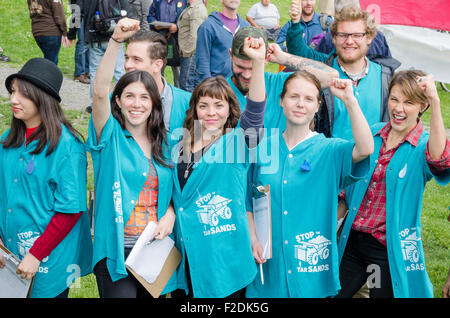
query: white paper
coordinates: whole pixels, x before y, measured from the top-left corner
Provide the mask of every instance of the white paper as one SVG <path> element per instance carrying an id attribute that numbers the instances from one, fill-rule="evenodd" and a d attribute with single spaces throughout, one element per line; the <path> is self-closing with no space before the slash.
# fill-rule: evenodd
<path id="1" fill-rule="evenodd" d="M 151 25 L 163 27 L 168 27 L 172 26 L 173 23 L 167 22 L 158 21 L 154 21 L 150 23 Z"/>
<path id="2" fill-rule="evenodd" d="M 253 198 L 253 214 L 256 234 L 259 241 L 263 248 L 263 255 L 262 255 L 264 259 L 271 259 L 271 223 L 269 209 L 269 197 L 266 195 L 258 198 Z"/>
<path id="3" fill-rule="evenodd" d="M 167 258 L 174 245 L 174 241 L 168 236 L 161 240 L 154 240 L 151 244 L 147 244 L 157 225 L 155 222 L 149 222 L 142 234 L 141 234 L 126 260 L 125 264 L 149 283 L 152 284 L 156 279 L 160 273 Z"/>
<path id="4" fill-rule="evenodd" d="M 0 298 L 25 298 L 27 297 L 31 282 L 31 280 L 22 279 L 16 273 L 17 268 L 19 264 L 19 260 L 12 255 L 7 253 L 0 249 L 0 253 L 1 253 L 5 261 L 6 265 L 0 269 Z"/>

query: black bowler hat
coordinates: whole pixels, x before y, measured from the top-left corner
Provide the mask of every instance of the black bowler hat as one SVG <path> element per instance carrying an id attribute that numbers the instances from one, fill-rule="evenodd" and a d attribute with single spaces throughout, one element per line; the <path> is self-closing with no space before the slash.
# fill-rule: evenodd
<path id="1" fill-rule="evenodd" d="M 13 79 L 16 78 L 22 79 L 31 83 L 38 87 L 61 102 L 61 99 L 59 93 L 63 80 L 63 75 L 59 68 L 52 61 L 42 58 L 33 58 L 26 62 L 20 71 L 7 77 L 5 84 L 6 87 L 9 91 Z"/>

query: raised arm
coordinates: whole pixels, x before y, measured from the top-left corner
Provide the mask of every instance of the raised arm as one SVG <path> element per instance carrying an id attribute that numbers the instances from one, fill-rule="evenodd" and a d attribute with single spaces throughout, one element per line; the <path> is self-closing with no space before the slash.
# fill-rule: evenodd
<path id="1" fill-rule="evenodd" d="M 328 59 L 329 55 L 318 52 L 313 49 L 307 45 L 303 40 L 303 34 L 304 30 L 303 26 L 299 23 L 301 16 L 301 1 L 299 2 L 293 0 L 289 10 L 290 17 L 292 22 L 287 32 L 286 39 L 286 43 L 287 51 L 292 54 L 300 56 L 322 62 L 326 61 Z"/>
<path id="2" fill-rule="evenodd" d="M 252 74 L 249 87 L 249 91 L 248 95 L 251 100 L 255 102 L 263 102 L 266 96 L 265 89 L 264 69 L 265 65 L 266 49 L 264 41 L 262 38 L 249 38 L 245 39 L 243 48 L 244 52 L 252 61 Z"/>
<path id="3" fill-rule="evenodd" d="M 110 86 L 114 73 L 114 67 L 118 54 L 119 49 L 123 42 L 134 34 L 139 30 L 139 21 L 137 20 L 127 18 L 123 18 L 118 23 L 109 41 L 107 49 L 98 67 L 94 82 L 93 93 L 92 118 L 96 133 L 97 140 L 100 140 L 102 131 L 110 115 L 111 111 L 109 98 L 110 92 Z"/>
<path id="4" fill-rule="evenodd" d="M 264 118 L 266 102 L 265 80 L 264 75 L 265 60 L 266 52 L 264 40 L 261 38 L 250 38 L 245 39 L 243 48 L 245 53 L 252 61 L 252 74 L 250 82 L 246 108 L 242 113 L 240 119 L 240 127 L 246 132 L 245 136 L 248 147 L 251 148 L 256 147 L 261 139 L 263 131 L 262 130 L 264 123 Z"/>
<path id="5" fill-rule="evenodd" d="M 441 113 L 440 100 L 436 87 L 434 77 L 434 76 L 430 74 L 422 78 L 421 76 L 417 78 L 419 86 L 423 89 L 425 94 L 428 98 L 430 103 L 430 134 L 428 142 L 428 152 L 432 159 L 436 160 L 441 158 L 445 149 L 447 142 L 446 131 Z"/>
<path id="6" fill-rule="evenodd" d="M 374 147 L 374 143 L 371 130 L 364 115 L 361 110 L 357 100 L 353 94 L 353 87 L 351 81 L 347 79 L 336 79 L 331 83 L 330 88 L 333 95 L 342 100 L 345 105 L 350 118 L 353 136 L 355 143 L 353 150 L 352 157 L 354 163 L 360 162 L 373 153 Z"/>
<path id="7" fill-rule="evenodd" d="M 270 62 L 279 64 L 296 71 L 300 70 L 304 70 L 309 72 L 316 76 L 319 80 L 323 89 L 329 87 L 333 79 L 339 78 L 339 72 L 333 68 L 326 65 L 326 64 L 310 59 L 288 53 L 283 51 L 278 44 L 269 44 L 268 57 Z"/>

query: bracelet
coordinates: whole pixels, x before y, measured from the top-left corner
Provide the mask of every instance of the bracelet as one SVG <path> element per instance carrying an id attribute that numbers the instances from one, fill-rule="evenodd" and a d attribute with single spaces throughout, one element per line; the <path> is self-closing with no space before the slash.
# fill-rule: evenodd
<path id="1" fill-rule="evenodd" d="M 125 42 L 123 41 L 119 41 L 115 39 L 111 36 L 111 39 L 117 43 L 121 44 Z"/>

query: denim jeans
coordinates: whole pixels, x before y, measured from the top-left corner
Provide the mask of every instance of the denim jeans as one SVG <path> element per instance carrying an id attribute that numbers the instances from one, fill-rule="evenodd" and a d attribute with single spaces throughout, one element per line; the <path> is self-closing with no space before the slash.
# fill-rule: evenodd
<path id="1" fill-rule="evenodd" d="M 98 66 L 105 52 L 108 45 L 108 41 L 104 41 L 99 43 L 95 41 L 91 46 L 89 43 L 89 72 L 91 76 L 90 79 L 91 83 L 90 84 L 90 94 L 91 102 L 92 104 L 93 90 L 93 83 Z M 114 72 L 114 78 L 115 84 L 125 74 L 124 63 L 125 63 L 124 50 L 124 46 L 125 45 L 121 44 L 116 61 Z"/>
<path id="2" fill-rule="evenodd" d="M 37 44 L 43 53 L 44 54 L 44 58 L 49 60 L 53 62 L 57 65 L 58 63 L 58 57 L 61 45 L 61 36 L 36 36 L 35 40 Z"/>
<path id="3" fill-rule="evenodd" d="M 89 48 L 87 44 L 84 39 L 84 22 L 82 19 L 80 27 L 77 31 L 77 39 L 75 51 L 75 59 L 74 57 L 75 66 L 74 77 L 89 73 Z"/>
<path id="4" fill-rule="evenodd" d="M 194 55 L 190 57 L 180 57 L 180 88 L 186 91 L 191 92 L 194 90 L 195 86 L 196 68 L 195 55 Z"/>

